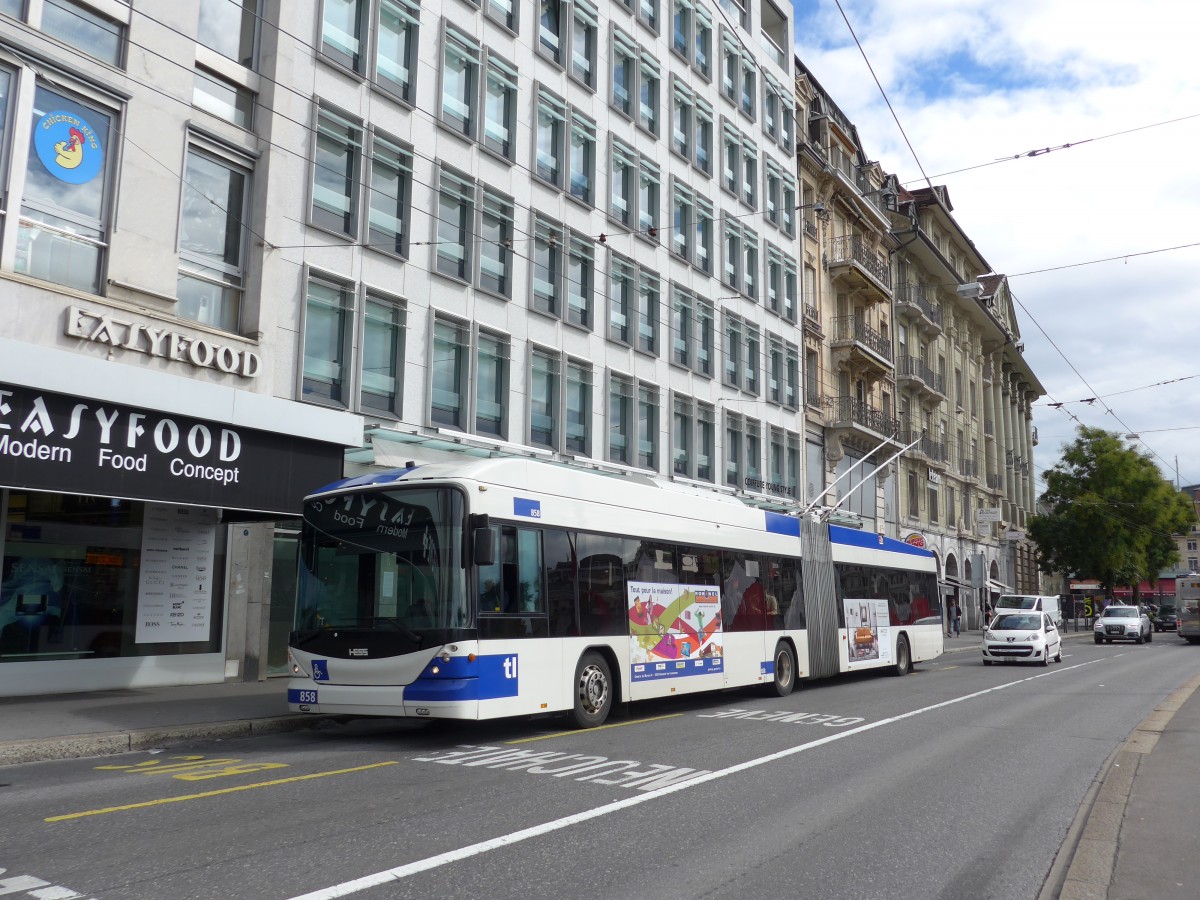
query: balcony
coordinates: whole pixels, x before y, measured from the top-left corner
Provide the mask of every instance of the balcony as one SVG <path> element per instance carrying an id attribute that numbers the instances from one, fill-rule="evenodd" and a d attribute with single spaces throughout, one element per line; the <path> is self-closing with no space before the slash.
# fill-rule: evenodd
<path id="1" fill-rule="evenodd" d="M 984 362 L 982 365 L 982 382 L 989 385 L 993 383 L 993 366 L 991 362 Z"/>
<path id="2" fill-rule="evenodd" d="M 965 456 L 959 459 L 957 465 L 957 471 L 963 477 L 975 480 L 979 480 L 979 464 L 977 459 Z"/>
<path id="3" fill-rule="evenodd" d="M 832 321 L 833 331 L 830 344 L 836 355 L 843 355 L 852 371 L 860 372 L 864 371 L 875 377 L 892 373 L 892 349 L 889 340 L 857 315 L 835 317 Z"/>
<path id="4" fill-rule="evenodd" d="M 941 304 L 936 304 L 929 299 L 925 285 L 918 283 L 904 282 L 897 285 L 895 289 L 895 304 L 897 314 L 905 315 L 919 327 L 922 332 L 930 336 L 937 336 L 943 331 Z"/>
<path id="5" fill-rule="evenodd" d="M 827 262 L 832 277 L 843 282 L 869 302 L 888 302 L 891 298 L 891 275 L 886 256 L 872 249 L 862 237 L 855 235 L 846 235 L 832 239 Z"/>
<path id="6" fill-rule="evenodd" d="M 998 492 L 1003 490 L 1003 479 L 1001 475 L 997 473 L 998 474 L 988 474 L 986 477 L 986 485 L 989 490 Z"/>
<path id="7" fill-rule="evenodd" d="M 918 442 L 907 452 L 910 456 L 921 459 L 932 465 L 945 466 L 948 461 L 948 454 L 946 444 L 935 440 L 922 430 L 907 429 L 901 432 L 900 441 L 906 446 L 916 441 Z"/>
<path id="8" fill-rule="evenodd" d="M 803 221 L 803 226 L 805 234 L 811 238 L 816 239 L 818 235 L 818 231 L 816 226 L 810 219 L 806 218 Z"/>
<path id="9" fill-rule="evenodd" d="M 833 408 L 830 413 L 829 427 L 840 432 L 839 436 L 845 444 L 864 451 L 874 450 L 884 439 L 891 437 L 894 442 L 899 431 L 899 423 L 897 419 L 872 406 L 866 402 L 853 397 L 840 397 L 835 400 Z"/>
<path id="10" fill-rule="evenodd" d="M 805 331 L 814 335 L 819 338 L 823 337 L 824 333 L 821 325 L 820 312 L 818 308 L 813 304 L 805 303 L 803 306 L 803 323 Z"/>
<path id="11" fill-rule="evenodd" d="M 985 419 L 983 425 L 985 438 L 994 439 L 995 435 L 995 428 L 993 420 L 989 419 Z"/>
<path id="12" fill-rule="evenodd" d="M 896 362 L 896 378 L 898 386 L 916 389 L 920 395 L 920 399 L 927 405 L 932 406 L 945 399 L 945 376 L 932 370 L 922 358 L 910 356 L 900 356 Z"/>

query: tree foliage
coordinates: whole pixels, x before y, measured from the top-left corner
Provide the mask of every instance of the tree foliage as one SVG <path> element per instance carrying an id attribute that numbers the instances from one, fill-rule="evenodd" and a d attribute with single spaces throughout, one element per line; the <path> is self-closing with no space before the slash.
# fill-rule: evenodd
<path id="1" fill-rule="evenodd" d="M 1193 504 L 1162 475 L 1150 456 L 1125 446 L 1117 433 L 1080 426 L 1074 443 L 1064 446 L 1062 459 L 1045 473 L 1046 489 L 1039 499 L 1047 514 L 1033 517 L 1027 531 L 1040 548 L 1039 566 L 1048 573 L 1065 572 L 1080 578 L 1097 579 L 1110 594 L 1116 585 L 1138 585 L 1142 580 L 1155 581 L 1159 571 L 1177 562 L 1178 555 L 1173 535 L 1187 531 L 1194 520 Z"/>

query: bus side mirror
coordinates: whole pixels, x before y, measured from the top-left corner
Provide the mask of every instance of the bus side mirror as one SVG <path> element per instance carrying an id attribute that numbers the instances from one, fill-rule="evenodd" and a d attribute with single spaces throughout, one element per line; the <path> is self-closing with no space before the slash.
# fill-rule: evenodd
<path id="1" fill-rule="evenodd" d="M 470 524 L 472 529 L 472 562 L 477 566 L 490 566 L 496 563 L 496 550 L 494 533 L 490 526 L 490 518 L 486 515 L 472 515 Z"/>

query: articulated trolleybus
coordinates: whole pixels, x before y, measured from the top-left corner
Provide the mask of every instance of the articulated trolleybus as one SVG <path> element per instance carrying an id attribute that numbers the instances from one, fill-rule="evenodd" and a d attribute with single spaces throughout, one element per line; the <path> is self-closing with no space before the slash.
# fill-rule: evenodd
<path id="1" fill-rule="evenodd" d="M 612 476 L 533 460 L 494 459 L 455 464 L 423 465 L 342 480 L 304 500 L 296 630 L 290 636 L 289 708 L 300 712 L 466 719 L 567 712 L 579 727 L 599 726 L 616 703 L 760 683 L 786 696 L 797 680 L 878 667 L 902 675 L 944 649 L 935 560 L 929 552 L 893 539 L 747 506 L 734 498 L 640 475 Z"/>

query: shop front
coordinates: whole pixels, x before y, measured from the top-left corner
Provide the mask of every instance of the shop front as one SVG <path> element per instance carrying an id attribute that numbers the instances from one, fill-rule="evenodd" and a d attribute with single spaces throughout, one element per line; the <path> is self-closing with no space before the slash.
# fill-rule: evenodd
<path id="1" fill-rule="evenodd" d="M 154 372 L 139 373 L 137 395 L 161 397 L 161 404 L 114 402 L 129 373 L 123 378 L 74 383 L 99 390 L 67 392 L 0 379 L 0 696 L 208 682 L 265 676 L 272 599 L 278 535 L 298 514 L 304 493 L 342 477 L 344 448 L 361 439 L 361 418 Z M 75 359 L 70 368 L 94 366 L 96 361 Z M 48 362 L 57 352 L 43 348 L 39 351 Z M 279 579 L 285 587 L 292 573 L 282 570 Z"/>

